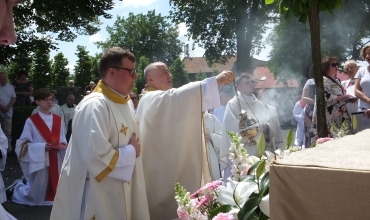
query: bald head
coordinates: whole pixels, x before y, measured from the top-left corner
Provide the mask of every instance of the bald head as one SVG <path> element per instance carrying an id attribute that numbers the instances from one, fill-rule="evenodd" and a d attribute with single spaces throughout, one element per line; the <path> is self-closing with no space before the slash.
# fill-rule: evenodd
<path id="1" fill-rule="evenodd" d="M 156 89 L 165 91 L 171 89 L 172 87 L 172 75 L 169 70 L 166 64 L 165 64 L 161 62 L 150 63 L 145 69 L 144 72 L 144 76 L 147 86 L 153 87 Z"/>
<path id="2" fill-rule="evenodd" d="M 70 106 L 74 104 L 75 102 L 75 96 L 73 94 L 69 94 L 66 99 L 66 101 L 67 105 L 71 105 Z"/>
<path id="3" fill-rule="evenodd" d="M 160 66 L 165 66 L 167 65 L 162 62 L 156 62 L 149 64 L 144 70 L 144 78 L 147 84 L 147 77 L 152 73 L 157 71 L 159 65 Z"/>

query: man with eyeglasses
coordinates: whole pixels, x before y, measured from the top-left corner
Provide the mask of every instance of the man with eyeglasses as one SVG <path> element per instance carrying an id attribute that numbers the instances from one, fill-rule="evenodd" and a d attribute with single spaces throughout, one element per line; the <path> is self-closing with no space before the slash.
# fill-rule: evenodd
<path id="1" fill-rule="evenodd" d="M 141 98 L 138 106 L 137 113 L 139 119 L 142 138 L 143 150 L 143 161 L 145 180 L 146 185 L 151 219 L 172 219 L 177 218 L 176 212 L 177 206 L 174 197 L 174 181 L 177 180 L 189 191 L 194 191 L 200 188 L 203 184 L 211 181 L 209 166 L 204 139 L 204 132 L 202 120 L 202 112 L 208 109 L 214 109 L 220 105 L 218 86 L 233 82 L 234 74 L 230 71 L 225 71 L 221 73 L 216 77 L 208 78 L 200 82 L 193 82 L 176 89 L 172 87 L 172 75 L 165 63 L 159 62 L 155 62 L 147 66 L 144 71 L 144 77 L 147 85 L 146 92 Z"/>
<path id="2" fill-rule="evenodd" d="M 135 68 L 135 56 L 130 52 L 121 48 L 115 47 L 106 51 L 100 59 L 99 68 L 101 79 L 97 84 L 93 92 L 84 98 L 75 109 L 72 127 L 73 131 L 66 154 L 60 177 L 57 191 L 51 216 L 51 220 L 73 219 L 148 220 L 149 216 L 142 165 L 139 126 L 129 94 L 132 90 L 137 76 Z"/>
<path id="3" fill-rule="evenodd" d="M 237 96 L 234 96 L 227 104 L 224 117 L 224 124 L 222 132 L 220 152 L 221 168 L 224 172 L 224 183 L 227 183 L 227 179 L 231 174 L 231 164 L 229 157 L 230 140 L 226 131 L 232 131 L 238 133 L 240 130 L 239 126 L 241 116 L 240 115 L 241 111 L 245 111 L 248 117 L 250 117 L 257 121 L 257 125 L 259 130 L 258 133 L 254 139 L 257 141 L 262 132 L 264 133 L 266 142 L 266 150 L 273 152 L 278 148 L 283 149 L 283 138 L 279 120 L 278 120 L 276 108 L 272 106 L 264 104 L 256 98 L 254 94 L 255 92 L 256 81 L 251 77 L 253 76 L 243 73 L 236 81 L 238 92 Z M 249 155 L 253 156 L 257 156 L 257 147 L 255 142 L 242 138 L 242 143 L 244 143 L 244 148 L 246 148 Z"/>

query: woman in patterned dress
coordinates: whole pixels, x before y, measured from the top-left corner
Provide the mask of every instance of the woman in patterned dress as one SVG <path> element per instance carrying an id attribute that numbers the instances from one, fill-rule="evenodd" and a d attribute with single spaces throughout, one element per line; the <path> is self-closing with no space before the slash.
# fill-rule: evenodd
<path id="1" fill-rule="evenodd" d="M 340 128 L 343 122 L 347 120 L 349 126 L 350 126 L 348 113 L 346 105 L 346 100 L 353 98 L 351 95 L 345 95 L 346 93 L 345 88 L 341 84 L 335 77 L 338 71 L 339 64 L 336 57 L 327 57 L 322 60 L 321 64 L 322 72 L 324 73 L 323 80 L 324 86 L 324 90 L 326 113 L 326 124 L 329 136 L 330 137 L 334 137 L 334 135 L 331 131 L 331 125 L 335 124 L 337 128 Z M 316 102 L 315 104 L 312 122 L 316 125 L 317 120 L 316 107 Z M 317 132 L 313 131 L 316 135 L 310 140 L 314 143 L 318 137 Z M 316 130 L 316 128 L 313 129 Z"/>

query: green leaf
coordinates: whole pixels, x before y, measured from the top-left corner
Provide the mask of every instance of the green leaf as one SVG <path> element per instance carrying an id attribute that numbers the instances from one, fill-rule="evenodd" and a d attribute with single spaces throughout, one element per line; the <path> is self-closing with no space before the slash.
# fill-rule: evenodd
<path id="1" fill-rule="evenodd" d="M 258 196 L 253 196 L 248 199 L 241 210 L 239 211 L 238 215 L 238 219 L 243 220 L 247 220 L 253 218 L 254 215 L 253 214 L 257 208 L 261 201 L 261 198 Z"/>
<path id="2" fill-rule="evenodd" d="M 326 6 L 324 2 L 320 1 L 319 4 L 319 11 L 323 11 L 326 10 Z"/>
<path id="3" fill-rule="evenodd" d="M 293 141 L 294 135 L 293 134 L 293 130 L 291 129 L 289 129 L 286 139 L 287 147 L 288 149 L 290 147 Z"/>
<path id="4" fill-rule="evenodd" d="M 261 164 L 261 161 L 260 161 L 257 162 L 250 167 L 247 173 L 247 175 L 249 175 L 256 169 L 260 162 Z"/>
<path id="5" fill-rule="evenodd" d="M 267 220 L 270 218 L 261 211 L 259 215 L 259 220 Z"/>
<path id="6" fill-rule="evenodd" d="M 265 0 L 265 4 L 272 4 L 274 1 L 275 0 Z"/>
<path id="7" fill-rule="evenodd" d="M 231 211 L 232 207 L 231 205 L 221 205 L 221 206 L 214 209 L 209 212 L 211 218 L 212 218 L 218 214 L 219 213 L 229 213 L 227 212 Z"/>
<path id="8" fill-rule="evenodd" d="M 268 194 L 269 190 L 269 172 L 267 172 L 262 178 L 260 184 L 260 194 L 262 194 L 262 197 L 266 196 Z"/>
<path id="9" fill-rule="evenodd" d="M 262 133 L 259 138 L 259 139 L 257 143 L 257 155 L 260 159 L 262 157 L 265 151 L 266 147 L 266 143 L 264 135 L 264 133 Z"/>
<path id="10" fill-rule="evenodd" d="M 258 179 L 265 171 L 266 164 L 266 160 L 262 160 L 261 163 L 260 162 L 256 169 L 256 175 Z"/>
<path id="11" fill-rule="evenodd" d="M 306 4 L 307 2 L 307 0 L 299 0 L 302 2 L 300 3 Z"/>
<path id="12" fill-rule="evenodd" d="M 249 175 L 240 182 L 255 182 L 255 175 Z"/>

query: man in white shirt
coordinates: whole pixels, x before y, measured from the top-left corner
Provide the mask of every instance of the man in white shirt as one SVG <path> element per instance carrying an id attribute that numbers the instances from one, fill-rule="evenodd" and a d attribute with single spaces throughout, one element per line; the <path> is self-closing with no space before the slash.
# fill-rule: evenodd
<path id="1" fill-rule="evenodd" d="M 73 119 L 74 113 L 74 112 L 76 105 L 74 104 L 75 100 L 75 96 L 73 94 L 69 94 L 66 99 L 66 103 L 61 106 L 62 111 L 64 116 L 64 124 L 67 132 L 67 126 L 69 121 Z"/>

